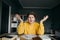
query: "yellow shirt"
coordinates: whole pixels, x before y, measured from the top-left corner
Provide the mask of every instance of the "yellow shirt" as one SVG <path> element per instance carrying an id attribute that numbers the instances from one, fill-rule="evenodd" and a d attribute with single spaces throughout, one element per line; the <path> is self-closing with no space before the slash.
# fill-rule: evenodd
<path id="1" fill-rule="evenodd" d="M 27 34 L 36 34 L 43 35 L 44 33 L 44 27 L 43 23 L 37 24 L 39 23 L 35 22 L 31 25 L 27 22 L 24 23 L 22 22 L 21 21 L 17 28 L 17 33 L 20 34 L 24 34 L 22 33 Z"/>

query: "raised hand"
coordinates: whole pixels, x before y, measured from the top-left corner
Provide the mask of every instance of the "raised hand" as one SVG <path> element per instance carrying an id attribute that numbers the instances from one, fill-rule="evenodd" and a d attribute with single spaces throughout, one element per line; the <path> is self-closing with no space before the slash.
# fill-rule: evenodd
<path id="1" fill-rule="evenodd" d="M 44 18 L 39 22 L 43 22 L 47 20 L 48 19 L 48 15 L 44 16 Z"/>
<path id="2" fill-rule="evenodd" d="M 19 19 L 22 23 L 23 21 L 20 16 L 20 15 L 17 14 L 15 15 L 18 21 Z"/>

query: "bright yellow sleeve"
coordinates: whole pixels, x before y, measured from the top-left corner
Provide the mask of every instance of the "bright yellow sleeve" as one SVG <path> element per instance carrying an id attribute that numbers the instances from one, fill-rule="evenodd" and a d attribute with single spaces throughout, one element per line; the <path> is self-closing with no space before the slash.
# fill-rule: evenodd
<path id="1" fill-rule="evenodd" d="M 24 32 L 24 25 L 23 27 L 24 23 L 22 22 L 21 21 L 17 28 L 17 33 L 19 34 L 23 34 Z"/>
<path id="2" fill-rule="evenodd" d="M 40 35 L 43 35 L 44 33 L 44 26 L 42 22 L 41 21 L 38 29 L 38 32 L 36 32 Z"/>

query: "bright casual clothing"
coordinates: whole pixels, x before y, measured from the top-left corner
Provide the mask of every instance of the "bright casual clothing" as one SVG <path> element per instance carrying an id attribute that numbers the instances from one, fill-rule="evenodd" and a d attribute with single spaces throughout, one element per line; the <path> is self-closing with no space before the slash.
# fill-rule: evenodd
<path id="1" fill-rule="evenodd" d="M 36 22 L 35 22 L 31 25 L 27 22 L 24 23 L 22 22 L 21 21 L 17 28 L 17 33 L 20 34 L 24 34 L 22 33 L 27 34 L 36 34 L 43 35 L 44 33 L 44 27 L 43 23 L 40 23 L 40 24 Z"/>

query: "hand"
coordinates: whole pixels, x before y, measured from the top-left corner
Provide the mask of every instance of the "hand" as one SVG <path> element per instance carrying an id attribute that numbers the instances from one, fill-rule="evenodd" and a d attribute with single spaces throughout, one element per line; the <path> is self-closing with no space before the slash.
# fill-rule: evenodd
<path id="1" fill-rule="evenodd" d="M 48 19 L 48 15 L 44 16 L 44 18 L 39 22 L 43 22 L 47 20 Z"/>
<path id="2" fill-rule="evenodd" d="M 19 20 L 21 18 L 20 15 L 16 14 L 15 17 Z"/>
<path id="3" fill-rule="evenodd" d="M 23 21 L 20 16 L 21 15 L 16 14 L 16 16 L 15 14 L 16 18 L 22 22 L 23 22 Z"/>

